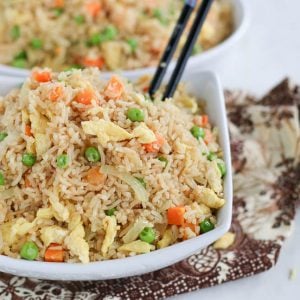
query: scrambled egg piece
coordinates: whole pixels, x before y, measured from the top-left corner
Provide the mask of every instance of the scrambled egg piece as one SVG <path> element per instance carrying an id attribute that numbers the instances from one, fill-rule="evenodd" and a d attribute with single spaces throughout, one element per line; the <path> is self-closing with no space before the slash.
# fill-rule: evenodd
<path id="1" fill-rule="evenodd" d="M 30 122 L 29 115 L 28 111 L 24 109 L 21 111 L 21 115 L 22 123 L 26 124 Z"/>
<path id="2" fill-rule="evenodd" d="M 40 237 L 46 247 L 50 244 L 54 242 L 57 243 L 62 244 L 64 240 L 68 233 L 68 230 L 67 230 L 55 225 L 51 226 L 49 226 L 45 227 L 40 230 L 41 234 L 41 236 Z"/>
<path id="3" fill-rule="evenodd" d="M 214 191 L 208 188 L 198 186 L 194 191 L 198 201 L 204 204 L 210 208 L 214 208 L 217 209 L 221 207 L 225 204 L 225 200 L 217 196 Z"/>
<path id="4" fill-rule="evenodd" d="M 68 229 L 71 231 L 75 229 L 77 225 L 79 225 L 81 222 L 81 217 L 79 213 L 75 212 L 71 214 L 70 221 L 68 225 Z"/>
<path id="5" fill-rule="evenodd" d="M 14 222 L 15 223 L 9 222 L 1 225 L 1 229 L 3 237 L 3 241 L 9 245 L 12 245 L 16 240 L 18 236 L 21 236 L 26 234 L 35 226 L 35 222 L 29 222 L 25 219 L 21 217 Z"/>
<path id="6" fill-rule="evenodd" d="M 52 194 L 49 198 L 49 200 L 51 204 L 53 210 L 54 216 L 58 221 L 67 221 L 69 218 L 69 210 L 63 204 L 59 202 L 59 197 L 56 195 Z"/>
<path id="7" fill-rule="evenodd" d="M 37 113 L 35 114 L 30 114 L 29 117 L 31 124 L 31 129 L 33 134 L 38 133 L 45 133 L 47 128 L 48 122 L 47 118 L 40 114 L 41 113 Z"/>
<path id="8" fill-rule="evenodd" d="M 182 95 L 179 97 L 177 97 L 172 100 L 173 101 L 174 101 L 177 106 L 180 107 L 184 108 L 188 110 L 193 114 L 197 112 L 198 108 L 198 106 L 196 98 L 186 95 Z"/>
<path id="9" fill-rule="evenodd" d="M 136 170 L 142 169 L 143 165 L 142 160 L 141 160 L 139 155 L 135 150 L 128 148 L 125 147 L 121 149 L 123 150 L 119 152 L 121 152 L 125 153 L 127 158 Z"/>
<path id="10" fill-rule="evenodd" d="M 212 189 L 217 193 L 218 193 L 222 192 L 223 188 L 222 183 L 222 175 L 219 169 L 216 161 L 212 161 L 207 163 L 207 171 L 206 176 L 209 184 Z"/>
<path id="11" fill-rule="evenodd" d="M 43 219 L 50 219 L 55 216 L 54 215 L 53 210 L 50 208 L 42 208 L 38 209 L 36 216 L 37 220 L 38 218 Z"/>
<path id="12" fill-rule="evenodd" d="M 177 238 L 172 230 L 173 229 L 168 228 L 164 233 L 161 240 L 157 243 L 157 245 L 159 249 L 164 248 L 175 242 Z"/>
<path id="13" fill-rule="evenodd" d="M 226 249 L 231 246 L 234 242 L 235 238 L 235 234 L 231 232 L 228 232 L 225 234 L 219 239 L 214 243 L 213 247 L 216 249 Z"/>
<path id="14" fill-rule="evenodd" d="M 35 136 L 35 143 L 36 153 L 39 157 L 39 155 L 43 155 L 51 146 L 51 142 L 47 135 L 46 134 L 36 133 Z"/>
<path id="15" fill-rule="evenodd" d="M 113 216 L 106 216 L 103 221 L 104 230 L 106 230 L 105 238 L 104 239 L 101 249 L 102 254 L 104 255 L 108 252 L 109 248 L 112 244 L 113 243 L 117 233 L 117 225 L 116 218 Z"/>
<path id="16" fill-rule="evenodd" d="M 139 240 L 126 244 L 125 244 L 118 248 L 119 251 L 125 251 L 139 253 L 149 253 L 150 251 L 155 249 L 155 246 L 143 241 Z"/>
<path id="17" fill-rule="evenodd" d="M 97 136 L 101 145 L 104 146 L 110 141 L 122 141 L 127 139 L 131 139 L 133 136 L 125 130 L 119 126 L 110 121 L 100 120 L 96 120 L 98 121 L 87 121 L 81 122 L 81 123 L 83 130 L 86 134 L 95 135 Z"/>
<path id="18" fill-rule="evenodd" d="M 142 123 L 134 129 L 132 133 L 134 137 L 136 137 L 139 142 L 143 144 L 150 143 L 154 142 L 157 139 L 153 131 L 148 128 L 145 123 Z"/>
<path id="19" fill-rule="evenodd" d="M 36 114 L 30 114 L 29 117 L 31 124 L 31 129 L 33 136 L 34 134 L 35 142 L 36 155 L 41 155 L 45 153 L 51 146 L 51 144 L 50 140 L 47 136 L 46 134 L 46 130 L 48 123 L 48 122 L 47 118 L 39 113 L 34 113 Z"/>
<path id="20" fill-rule="evenodd" d="M 113 70 L 117 69 L 120 65 L 120 64 L 122 57 L 122 45 L 120 42 L 114 41 L 109 41 L 111 42 L 106 42 L 102 44 L 101 48 L 102 50 L 103 56 L 105 60 L 106 65 L 112 70 Z"/>
<path id="21" fill-rule="evenodd" d="M 82 224 L 80 222 L 74 229 L 70 234 L 70 235 L 65 238 L 65 246 L 68 248 L 72 255 L 77 256 L 78 256 L 80 261 L 83 263 L 88 263 L 89 261 L 89 246 L 87 242 L 86 242 L 84 238 L 85 234 L 84 229 Z"/>

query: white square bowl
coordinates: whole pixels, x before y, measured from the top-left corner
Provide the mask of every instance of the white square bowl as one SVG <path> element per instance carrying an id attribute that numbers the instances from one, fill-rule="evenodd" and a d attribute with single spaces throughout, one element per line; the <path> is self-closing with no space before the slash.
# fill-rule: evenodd
<path id="1" fill-rule="evenodd" d="M 218 78 L 214 73 L 208 72 L 195 72 L 184 75 L 183 81 L 187 83 L 188 90 L 193 93 L 193 95 L 206 101 L 207 113 L 213 125 L 215 125 L 219 128 L 220 136 L 220 143 L 224 153 L 224 158 L 227 170 L 227 174 L 225 178 L 224 189 L 226 204 L 219 210 L 217 218 L 218 224 L 215 229 L 209 232 L 192 239 L 181 242 L 163 249 L 156 250 L 150 253 L 127 258 L 87 263 L 89 264 L 75 263 L 71 264 L 67 263 L 54 263 L 35 261 L 34 262 L 19 259 L 15 259 L 0 255 L 0 271 L 21 276 L 33 277 L 41 279 L 58 280 L 103 280 L 138 275 L 159 269 L 175 263 L 191 255 L 202 248 L 206 247 L 219 238 L 230 229 L 232 210 L 232 180 L 230 146 L 223 92 L 221 85 Z M 0 76 L 0 95 L 3 95 L 13 88 L 18 86 L 22 83 L 22 79 L 11 78 Z"/>

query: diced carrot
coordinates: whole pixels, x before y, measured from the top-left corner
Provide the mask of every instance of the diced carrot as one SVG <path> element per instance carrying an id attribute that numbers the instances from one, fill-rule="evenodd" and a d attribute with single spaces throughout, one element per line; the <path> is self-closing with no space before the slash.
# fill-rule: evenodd
<path id="1" fill-rule="evenodd" d="M 92 17 L 96 17 L 99 12 L 100 12 L 102 7 L 101 8 L 101 4 L 98 0 L 94 0 L 92 1 L 88 1 L 90 2 L 86 3 L 85 7 L 87 11 Z"/>
<path id="2" fill-rule="evenodd" d="M 177 206 L 179 207 L 173 207 L 168 209 L 167 216 L 168 220 L 168 224 L 173 225 L 179 225 L 183 226 L 184 224 L 184 219 L 185 207 L 181 206 Z"/>
<path id="3" fill-rule="evenodd" d="M 85 67 L 98 67 L 99 69 L 103 68 L 104 64 L 105 63 L 103 58 L 101 57 L 96 58 L 94 59 L 86 57 L 80 60 L 81 65 L 83 65 Z"/>
<path id="4" fill-rule="evenodd" d="M 193 119 L 194 124 L 200 127 L 206 127 L 208 124 L 209 120 L 207 115 L 198 116 L 200 115 L 196 116 Z"/>
<path id="5" fill-rule="evenodd" d="M 28 124 L 26 124 L 25 127 L 25 135 L 30 137 L 31 135 L 32 137 L 31 126 Z"/>
<path id="6" fill-rule="evenodd" d="M 65 7 L 64 6 L 64 0 L 54 0 L 54 7 L 59 8 Z"/>
<path id="7" fill-rule="evenodd" d="M 145 151 L 149 153 L 155 153 L 159 152 L 160 149 L 163 144 L 164 144 L 165 140 L 160 134 L 156 133 L 155 135 L 156 135 L 157 140 L 151 143 L 147 144 L 143 144 Z"/>
<path id="8" fill-rule="evenodd" d="M 104 94 L 107 99 L 118 99 L 121 97 L 124 90 L 124 85 L 122 81 L 116 76 L 112 76 L 109 81 L 104 91 Z"/>
<path id="9" fill-rule="evenodd" d="M 63 87 L 59 86 L 58 86 L 54 88 L 50 91 L 49 97 L 52 102 L 56 102 L 58 99 L 62 97 L 63 93 Z"/>
<path id="10" fill-rule="evenodd" d="M 25 188 L 29 188 L 32 187 L 31 183 L 26 174 L 24 177 Z"/>
<path id="11" fill-rule="evenodd" d="M 212 130 L 206 129 L 204 129 L 205 134 L 204 139 L 205 143 L 208 144 L 212 142 L 213 140 L 213 135 L 211 131 Z"/>
<path id="12" fill-rule="evenodd" d="M 184 223 L 183 227 L 186 228 L 190 228 L 194 233 L 196 229 L 195 227 L 196 225 L 192 223 L 186 223 L 188 222 Z M 187 235 L 186 230 L 184 230 L 183 239 L 186 240 L 188 239 Z"/>
<path id="13" fill-rule="evenodd" d="M 75 100 L 77 102 L 86 105 L 90 105 L 92 101 L 92 100 L 95 96 L 94 91 L 90 89 L 86 89 L 81 91 L 76 95 Z"/>
<path id="14" fill-rule="evenodd" d="M 24 182 L 25 188 L 33 187 L 32 186 L 32 185 L 28 177 L 30 175 L 31 171 L 30 169 L 28 170 L 24 173 Z"/>
<path id="15" fill-rule="evenodd" d="M 58 55 L 62 52 L 63 48 L 61 47 L 56 47 L 55 50 L 54 50 L 57 55 Z"/>
<path id="16" fill-rule="evenodd" d="M 51 73 L 47 71 L 43 71 L 41 72 L 33 72 L 32 76 L 34 80 L 35 80 L 42 83 L 43 82 L 47 82 L 51 81 Z"/>
<path id="17" fill-rule="evenodd" d="M 145 86 L 142 90 L 144 91 L 142 92 L 146 92 L 145 93 L 149 91 L 149 86 Z"/>
<path id="18" fill-rule="evenodd" d="M 45 261 L 50 262 L 63 262 L 64 260 L 64 251 L 61 244 L 51 243 L 47 249 L 46 249 L 44 257 Z"/>
<path id="19" fill-rule="evenodd" d="M 99 167 L 93 167 L 95 168 L 91 168 L 87 173 L 86 178 L 87 182 L 91 184 L 92 185 L 100 185 L 104 183 L 105 181 L 105 175 L 100 172 Z"/>
<path id="20" fill-rule="evenodd" d="M 209 122 L 208 115 L 202 115 L 201 118 L 201 124 L 202 126 L 206 126 L 208 123 Z"/>

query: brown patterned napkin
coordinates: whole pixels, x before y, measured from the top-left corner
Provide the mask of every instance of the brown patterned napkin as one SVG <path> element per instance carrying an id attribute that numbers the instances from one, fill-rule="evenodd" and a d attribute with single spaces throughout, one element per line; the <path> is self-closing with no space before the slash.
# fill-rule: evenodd
<path id="1" fill-rule="evenodd" d="M 289 82 L 285 80 L 259 101 L 254 98 L 242 93 L 226 92 L 228 115 L 230 122 L 234 172 L 234 209 L 233 222 L 231 230 L 236 236 L 234 244 L 226 250 L 216 250 L 211 246 L 174 265 L 152 273 L 123 279 L 94 282 L 54 282 L 15 277 L 0 272 L 0 299 L 156 299 L 160 299 L 177 294 L 191 291 L 244 277 L 255 275 L 270 268 L 276 263 L 283 241 L 289 236 L 295 213 L 295 206 L 300 194 L 300 144 L 299 123 L 300 91 L 298 87 L 290 88 Z"/>

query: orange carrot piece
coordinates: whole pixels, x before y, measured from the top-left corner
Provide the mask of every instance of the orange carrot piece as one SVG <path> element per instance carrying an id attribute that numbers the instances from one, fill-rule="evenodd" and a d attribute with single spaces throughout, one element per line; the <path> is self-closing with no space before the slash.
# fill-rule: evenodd
<path id="1" fill-rule="evenodd" d="M 32 76 L 34 80 L 36 80 L 38 82 L 42 83 L 51 81 L 51 73 L 47 71 L 44 71 L 40 72 L 33 72 Z"/>
<path id="2" fill-rule="evenodd" d="M 104 91 L 104 94 L 107 99 L 114 99 L 116 100 L 120 98 L 121 97 L 124 90 L 124 85 L 122 81 L 116 76 L 113 75 L 110 79 Z"/>
<path id="3" fill-rule="evenodd" d="M 172 207 L 168 209 L 167 216 L 168 220 L 168 224 L 173 225 L 179 225 L 183 226 L 184 224 L 184 219 L 185 207 L 181 206 L 177 206 L 179 207 Z"/>
<path id="4" fill-rule="evenodd" d="M 84 58 L 82 58 L 80 62 L 81 64 L 82 65 L 86 67 L 98 67 L 99 69 L 103 68 L 104 64 L 105 63 L 103 58 L 101 57 L 96 58 L 94 59 L 86 57 Z"/>
<path id="5" fill-rule="evenodd" d="M 206 129 L 204 129 L 205 134 L 204 139 L 205 143 L 208 144 L 212 142 L 213 140 L 213 135 L 211 131 L 212 130 Z"/>
<path id="6" fill-rule="evenodd" d="M 63 262 L 64 260 L 64 251 L 61 245 L 56 243 L 51 243 L 47 249 L 46 249 L 44 257 L 45 261 L 50 262 Z"/>
<path id="7" fill-rule="evenodd" d="M 31 183 L 26 174 L 24 177 L 25 188 L 29 188 L 32 187 Z"/>
<path id="8" fill-rule="evenodd" d="M 93 167 L 95 168 L 91 168 L 87 173 L 86 178 L 87 182 L 91 184 L 92 185 L 100 185 L 104 183 L 105 181 L 105 175 L 103 174 L 99 171 L 99 167 Z"/>
<path id="9" fill-rule="evenodd" d="M 25 127 L 25 135 L 30 137 L 31 135 L 32 137 L 31 126 L 28 124 L 26 124 Z"/>
<path id="10" fill-rule="evenodd" d="M 64 6 L 64 0 L 54 0 L 54 7 L 59 8 L 65 7 Z"/>
<path id="11" fill-rule="evenodd" d="M 93 90 L 89 89 L 85 89 L 77 94 L 75 98 L 75 101 L 82 104 L 86 105 L 90 105 L 92 101 L 92 100 L 95 96 Z"/>
<path id="12" fill-rule="evenodd" d="M 149 86 L 145 86 L 142 90 L 143 90 L 143 92 L 147 93 L 149 90 Z"/>
<path id="13" fill-rule="evenodd" d="M 208 115 L 202 115 L 201 118 L 201 124 L 202 126 L 206 126 L 208 123 L 209 122 Z"/>
<path id="14" fill-rule="evenodd" d="M 60 86 L 58 86 L 54 88 L 50 91 L 49 97 L 52 102 L 56 102 L 58 99 L 62 97 L 63 93 L 63 88 Z"/>
<path id="15" fill-rule="evenodd" d="M 164 144 L 165 140 L 160 134 L 156 133 L 155 135 L 156 135 L 157 140 L 151 143 L 147 144 L 143 144 L 145 151 L 149 153 L 155 153 L 159 152 L 160 149 L 163 144 Z"/>
<path id="16" fill-rule="evenodd" d="M 101 8 L 101 4 L 98 0 L 94 0 L 92 1 L 88 1 L 90 2 L 86 3 L 85 7 L 87 11 L 92 17 L 96 17 L 99 13 L 100 12 L 102 7 Z"/>

